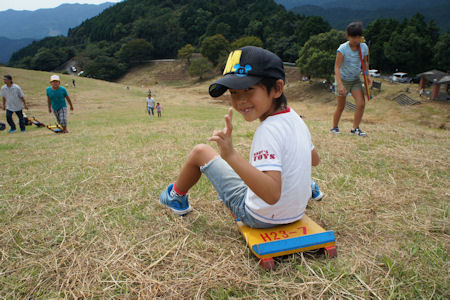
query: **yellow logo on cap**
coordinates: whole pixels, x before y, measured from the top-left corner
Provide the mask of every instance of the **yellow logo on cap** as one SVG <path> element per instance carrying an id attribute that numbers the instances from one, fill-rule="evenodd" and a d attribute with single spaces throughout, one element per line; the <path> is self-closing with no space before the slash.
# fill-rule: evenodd
<path id="1" fill-rule="evenodd" d="M 230 53 L 224 70 L 223 75 L 224 75 L 228 73 L 233 72 L 235 71 L 234 66 L 237 66 L 235 65 L 239 64 L 242 52 L 242 50 L 236 50 Z"/>

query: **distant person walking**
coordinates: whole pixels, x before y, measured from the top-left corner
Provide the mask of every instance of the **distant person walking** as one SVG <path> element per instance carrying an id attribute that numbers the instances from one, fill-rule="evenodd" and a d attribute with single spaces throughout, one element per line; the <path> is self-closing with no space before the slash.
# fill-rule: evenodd
<path id="1" fill-rule="evenodd" d="M 148 95 L 146 99 L 147 105 L 147 111 L 150 117 L 153 117 L 154 115 L 155 100 L 154 99 L 150 90 L 149 89 Z"/>
<path id="2" fill-rule="evenodd" d="M 337 51 L 335 63 L 335 84 L 336 86 L 335 93 L 337 97 L 337 106 L 333 118 L 333 128 L 329 131 L 336 134 L 341 134 L 338 124 L 345 106 L 347 94 L 349 91 L 355 100 L 356 104 L 356 110 L 354 116 L 353 127 L 349 133 L 360 136 L 368 136 L 359 127 L 364 112 L 365 102 L 362 84 L 360 79 L 361 67 L 361 60 L 359 50 L 360 46 L 366 70 L 369 69 L 368 57 L 369 53 L 368 47 L 365 43 L 361 43 L 362 35 L 362 22 L 352 22 L 347 26 L 346 33 L 348 41 L 340 45 Z M 368 81 L 371 86 L 372 80 L 369 74 Z"/>
<path id="3" fill-rule="evenodd" d="M 72 79 L 73 88 L 74 87 L 76 87 L 75 79 Z"/>
<path id="4" fill-rule="evenodd" d="M 46 90 L 47 97 L 48 101 L 48 110 L 51 114 L 52 108 L 57 121 L 63 128 L 63 133 L 68 133 L 67 126 L 67 108 L 66 99 L 70 106 L 70 110 L 73 111 L 73 107 L 72 102 L 68 94 L 66 89 L 60 85 L 60 77 L 57 75 L 52 75 L 50 79 L 50 86 Z"/>
<path id="5" fill-rule="evenodd" d="M 162 108 L 159 102 L 156 104 L 156 108 L 158 117 L 161 117 L 161 114 Z"/>
<path id="6" fill-rule="evenodd" d="M 12 118 L 13 113 L 16 113 L 19 119 L 19 124 L 21 132 L 25 132 L 25 121 L 22 110 L 23 108 L 28 109 L 28 107 L 25 100 L 23 91 L 18 85 L 13 83 L 11 75 L 4 75 L 3 80 L 5 84 L 1 89 L 1 95 L 3 99 L 3 110 L 6 110 L 6 118 L 8 123 L 10 127 L 9 133 L 12 133 L 16 131 L 16 126 Z"/>

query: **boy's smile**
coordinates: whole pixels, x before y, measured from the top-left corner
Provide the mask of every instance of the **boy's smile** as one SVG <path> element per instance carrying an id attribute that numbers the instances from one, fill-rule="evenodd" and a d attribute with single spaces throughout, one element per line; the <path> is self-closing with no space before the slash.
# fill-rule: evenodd
<path id="1" fill-rule="evenodd" d="M 273 89 L 269 94 L 263 85 L 255 85 L 247 89 L 244 90 L 230 89 L 230 92 L 232 100 L 232 104 L 233 108 L 243 115 L 244 119 L 249 122 L 259 119 L 260 121 L 264 121 L 267 117 L 275 112 L 275 106 L 273 100 L 275 98 L 277 98 Z"/>

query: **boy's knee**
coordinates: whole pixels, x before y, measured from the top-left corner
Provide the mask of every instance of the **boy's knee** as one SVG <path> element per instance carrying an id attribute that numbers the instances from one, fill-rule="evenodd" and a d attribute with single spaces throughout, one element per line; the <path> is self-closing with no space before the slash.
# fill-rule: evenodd
<path id="1" fill-rule="evenodd" d="M 213 151 L 215 151 L 212 147 L 206 144 L 198 144 L 192 149 L 191 153 L 195 155 L 204 155 L 206 153 Z"/>
<path id="2" fill-rule="evenodd" d="M 206 144 L 197 144 L 192 150 L 190 154 L 190 157 L 194 159 L 199 165 L 203 165 L 211 160 L 219 154 L 210 146 Z"/>

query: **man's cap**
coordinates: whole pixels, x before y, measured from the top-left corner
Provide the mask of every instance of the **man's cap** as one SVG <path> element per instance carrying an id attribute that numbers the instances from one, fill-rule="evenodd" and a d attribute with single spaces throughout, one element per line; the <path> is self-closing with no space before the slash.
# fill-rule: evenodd
<path id="1" fill-rule="evenodd" d="M 257 47 L 251 46 L 247 46 L 230 52 L 222 77 L 209 86 L 209 92 L 212 97 L 219 97 L 228 89 L 247 89 L 261 81 L 264 78 L 272 78 L 285 80 L 285 73 L 282 61 L 277 55 L 267 50 Z"/>
<path id="2" fill-rule="evenodd" d="M 60 77 L 57 75 L 52 75 L 50 78 L 50 82 L 55 81 L 60 81 Z"/>

